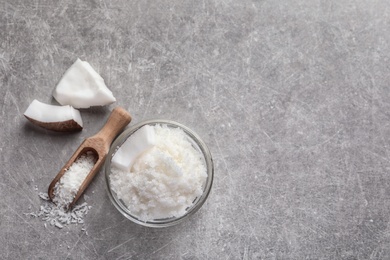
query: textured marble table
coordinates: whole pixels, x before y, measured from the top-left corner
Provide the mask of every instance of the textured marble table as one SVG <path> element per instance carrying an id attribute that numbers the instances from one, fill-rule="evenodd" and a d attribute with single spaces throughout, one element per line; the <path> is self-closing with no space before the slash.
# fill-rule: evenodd
<path id="1" fill-rule="evenodd" d="M 1 110 L 0 259 L 350 259 L 390 259 L 390 61 L 390 6 L 387 0 L 340 0 L 181 1 L 71 0 L 59 1 L 37 0 L 0 0 L 0 106 Z M 70 226 L 61 230 L 23 213 L 37 211 L 42 203 L 37 193 L 46 190 L 51 180 L 82 141 L 99 130 L 116 104 L 131 112 L 134 123 L 153 118 L 171 119 L 189 126 L 203 138 L 212 152 L 215 164 L 215 181 L 210 197 L 201 210 L 184 223 L 170 228 L 152 229 L 139 226 L 124 218 L 111 204 L 106 193 L 103 172 L 99 174 L 85 193 L 85 199 L 92 207 L 85 220 L 85 232 L 78 226 Z M 81 111 L 85 126 L 83 131 L 75 134 L 58 134 L 34 127 L 22 115 L 32 99 L 55 104 L 51 92 L 65 71 L 78 57 L 89 62 L 102 76 L 118 100 L 114 105 Z"/>

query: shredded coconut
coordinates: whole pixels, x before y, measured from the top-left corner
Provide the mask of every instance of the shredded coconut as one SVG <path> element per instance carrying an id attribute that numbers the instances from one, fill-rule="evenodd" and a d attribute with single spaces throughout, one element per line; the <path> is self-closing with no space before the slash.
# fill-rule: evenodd
<path id="1" fill-rule="evenodd" d="M 95 164 L 95 157 L 92 152 L 88 152 L 80 156 L 69 168 L 56 184 L 54 188 L 54 196 L 53 201 L 56 205 L 67 208 L 69 204 L 73 201 L 82 183 Z"/>
<path id="2" fill-rule="evenodd" d="M 85 216 L 91 208 L 91 206 L 88 206 L 87 202 L 77 205 L 68 211 L 63 207 L 53 204 L 50 200 L 47 193 L 40 192 L 38 195 L 43 201 L 43 205 L 41 205 L 38 212 L 28 213 L 24 214 L 30 216 L 37 218 L 39 218 L 43 221 L 45 221 L 44 226 L 47 227 L 46 223 L 61 229 L 70 224 L 84 224 L 84 218 Z"/>
<path id="3" fill-rule="evenodd" d="M 92 152 L 88 152 L 80 156 L 69 168 L 57 183 L 54 188 L 54 196 L 53 201 L 55 204 L 52 203 L 47 193 L 40 192 L 38 195 L 44 202 L 40 207 L 39 212 L 25 213 L 25 214 L 33 217 L 40 218 L 51 225 L 61 229 L 70 224 L 84 224 L 84 217 L 88 212 L 91 207 L 85 202 L 79 205 L 74 206 L 72 209 L 68 209 L 69 205 L 73 200 L 78 191 L 80 186 L 85 179 L 87 175 L 93 167 L 95 163 L 95 158 Z M 47 226 L 45 222 L 44 224 L 45 228 Z"/>
<path id="4" fill-rule="evenodd" d="M 200 152 L 193 147 L 184 131 L 178 128 L 171 128 L 166 125 L 155 125 L 156 141 L 156 145 L 138 156 L 133 165 L 130 171 L 124 171 L 118 168 L 113 167 L 111 170 L 110 179 L 112 189 L 123 202 L 129 210 L 141 220 L 146 221 L 150 220 L 182 216 L 192 204 L 196 198 L 202 195 L 203 191 L 203 187 L 207 177 L 206 168 Z"/>

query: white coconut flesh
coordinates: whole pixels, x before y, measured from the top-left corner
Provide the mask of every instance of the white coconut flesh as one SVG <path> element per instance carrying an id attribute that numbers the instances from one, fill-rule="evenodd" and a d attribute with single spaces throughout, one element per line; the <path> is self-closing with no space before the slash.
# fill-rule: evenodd
<path id="1" fill-rule="evenodd" d="M 88 62 L 77 59 L 75 63 L 67 70 L 54 90 L 53 93 L 54 98 L 62 105 L 70 105 L 76 108 L 88 108 L 92 106 L 102 106 L 110 104 L 116 101 L 116 99 L 105 84 L 104 80 L 91 66 Z"/>
<path id="2" fill-rule="evenodd" d="M 133 164 L 139 155 L 140 155 L 149 149 L 156 145 L 155 131 L 153 127 L 148 125 L 145 125 L 139 129 L 127 139 L 115 153 L 115 154 L 111 161 L 112 165 L 124 171 L 130 171 Z"/>
<path id="3" fill-rule="evenodd" d="M 64 132 L 67 131 L 75 131 L 82 130 L 83 124 L 81 116 L 79 111 L 68 105 L 64 106 L 59 106 L 46 104 L 41 102 L 37 100 L 33 100 L 32 102 L 26 110 L 24 115 L 28 120 L 37 125 L 44 128 L 51 130 Z"/>

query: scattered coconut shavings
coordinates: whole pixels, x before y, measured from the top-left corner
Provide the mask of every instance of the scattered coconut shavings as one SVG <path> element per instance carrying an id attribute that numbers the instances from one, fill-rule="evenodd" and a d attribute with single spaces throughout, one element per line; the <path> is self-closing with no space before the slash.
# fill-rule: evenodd
<path id="1" fill-rule="evenodd" d="M 81 225 L 85 223 L 84 222 L 84 218 L 87 214 L 91 207 L 85 202 L 79 205 L 77 205 L 72 209 L 68 211 L 62 206 L 58 206 L 51 202 L 50 201 L 47 193 L 40 192 L 38 195 L 43 201 L 43 205 L 41 205 L 39 211 L 35 212 L 28 213 L 24 213 L 24 215 L 29 216 L 36 218 L 39 218 L 46 223 L 44 223 L 45 228 L 47 227 L 47 223 L 60 229 L 61 229 L 71 224 Z M 82 230 L 85 230 L 84 224 L 83 226 L 82 225 Z"/>

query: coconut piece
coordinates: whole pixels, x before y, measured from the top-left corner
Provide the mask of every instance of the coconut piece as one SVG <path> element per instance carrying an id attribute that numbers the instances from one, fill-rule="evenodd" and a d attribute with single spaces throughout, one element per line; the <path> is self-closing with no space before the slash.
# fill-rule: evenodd
<path id="1" fill-rule="evenodd" d="M 102 106 L 110 104 L 116 101 L 116 100 L 112 93 L 105 84 L 104 80 L 91 66 L 88 62 L 77 59 L 75 63 L 67 70 L 54 90 L 53 93 L 54 98 L 62 105 L 70 105 L 76 108 L 88 108 L 92 106 Z"/>
<path id="2" fill-rule="evenodd" d="M 50 130 L 62 132 L 73 131 L 77 131 L 82 130 L 83 126 L 82 119 L 79 111 L 68 105 L 64 106 L 58 106 L 46 104 L 34 99 L 27 109 L 24 114 L 25 117 L 34 124 L 39 126 Z"/>
<path id="3" fill-rule="evenodd" d="M 130 171 L 133 164 L 137 158 L 139 156 L 147 150 L 155 146 L 156 142 L 155 131 L 153 127 L 148 125 L 145 125 L 139 129 L 126 140 L 116 152 L 114 156 L 111 161 L 112 165 L 124 171 Z"/>

